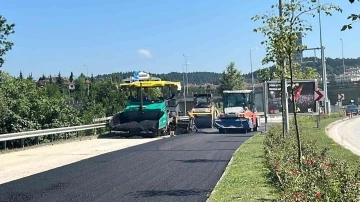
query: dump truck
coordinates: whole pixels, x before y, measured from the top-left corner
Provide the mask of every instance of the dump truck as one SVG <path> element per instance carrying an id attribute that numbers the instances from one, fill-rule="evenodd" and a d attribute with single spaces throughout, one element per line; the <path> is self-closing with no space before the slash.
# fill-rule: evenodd
<path id="1" fill-rule="evenodd" d="M 156 136 L 167 135 L 181 131 L 182 133 L 194 131 L 194 119 L 190 116 L 179 116 L 177 96 L 181 90 L 180 82 L 165 81 L 157 80 L 152 80 L 149 77 L 149 80 L 145 80 L 125 83 L 120 84 L 120 87 L 128 94 L 128 102 L 125 110 L 114 115 L 109 121 L 109 127 L 111 132 L 122 132 L 122 135 L 131 136 L 156 137 Z"/>
<path id="2" fill-rule="evenodd" d="M 260 124 L 260 120 L 255 107 L 254 106 L 254 95 L 252 90 L 224 90 L 223 93 L 223 111 L 220 115 L 215 121 L 215 126 L 219 131 L 219 133 L 224 133 L 236 130 L 240 130 L 240 132 L 244 132 L 246 133 L 252 130 L 257 131 Z"/>
<path id="3" fill-rule="evenodd" d="M 213 128 L 215 119 L 219 115 L 219 111 L 216 105 L 213 101 L 213 97 L 211 93 L 204 93 L 200 94 L 195 94 L 193 95 L 194 99 L 194 105 L 191 111 L 191 112 L 195 117 L 195 124 L 197 128 Z"/>

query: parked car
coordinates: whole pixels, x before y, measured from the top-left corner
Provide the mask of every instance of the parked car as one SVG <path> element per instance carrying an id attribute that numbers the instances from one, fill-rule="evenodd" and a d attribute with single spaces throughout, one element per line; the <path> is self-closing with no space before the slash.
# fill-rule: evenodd
<path id="1" fill-rule="evenodd" d="M 347 105 L 345 108 L 346 113 L 347 115 L 349 114 L 358 115 L 359 113 L 359 109 L 357 105 Z"/>

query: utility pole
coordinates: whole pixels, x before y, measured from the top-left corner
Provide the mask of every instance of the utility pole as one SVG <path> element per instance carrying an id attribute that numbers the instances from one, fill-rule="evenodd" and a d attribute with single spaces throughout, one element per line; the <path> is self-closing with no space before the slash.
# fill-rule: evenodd
<path id="1" fill-rule="evenodd" d="M 288 108 L 287 89 L 287 82 L 285 77 L 286 73 L 286 62 L 284 59 L 283 64 L 283 78 L 281 79 L 282 87 L 282 106 L 283 104 L 282 110 L 283 118 L 284 130 L 287 134 L 290 130 L 289 123 L 289 112 Z M 282 0 L 279 0 L 279 16 L 280 18 L 283 16 L 282 13 Z M 282 31 L 282 26 L 281 29 Z"/>
<path id="2" fill-rule="evenodd" d="M 344 39 L 340 38 L 342 45 L 342 52 L 343 66 L 343 85 L 345 82 L 345 65 L 344 58 L 344 54 L 343 49 L 344 51 L 343 44 L 343 40 Z"/>

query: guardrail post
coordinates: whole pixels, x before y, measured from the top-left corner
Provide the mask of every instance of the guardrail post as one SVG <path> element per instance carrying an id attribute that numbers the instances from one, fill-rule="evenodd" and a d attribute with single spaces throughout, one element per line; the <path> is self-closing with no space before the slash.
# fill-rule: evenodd
<path id="1" fill-rule="evenodd" d="M 68 133 L 65 133 L 65 138 L 64 136 L 65 140 L 67 140 L 67 137 Z"/>
<path id="2" fill-rule="evenodd" d="M 37 137 L 39 136 L 35 137 L 35 141 L 38 146 L 39 142 L 39 137 Z"/>
<path id="3" fill-rule="evenodd" d="M 76 132 L 76 136 L 78 139 L 79 135 L 79 132 L 77 130 Z"/>
<path id="4" fill-rule="evenodd" d="M 54 140 L 54 135 L 50 135 L 50 141 L 53 142 Z"/>
<path id="5" fill-rule="evenodd" d="M 24 139 L 21 139 L 21 147 L 24 148 Z"/>
<path id="6" fill-rule="evenodd" d="M 7 148 L 6 142 L 5 140 L 2 144 L 2 147 L 5 151 Z"/>

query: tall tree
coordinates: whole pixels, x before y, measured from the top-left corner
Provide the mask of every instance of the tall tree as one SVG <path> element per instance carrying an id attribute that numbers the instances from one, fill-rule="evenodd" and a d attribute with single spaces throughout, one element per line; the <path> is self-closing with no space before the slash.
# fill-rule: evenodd
<path id="1" fill-rule="evenodd" d="M 224 90 L 236 90 L 245 89 L 246 87 L 244 79 L 241 74 L 241 72 L 237 69 L 235 68 L 235 64 L 236 63 L 232 62 L 225 68 L 227 69 L 223 71 L 222 76 L 220 80 L 220 84 L 218 89 L 220 94 L 222 94 Z"/>
<path id="2" fill-rule="evenodd" d="M 1 68 L 5 61 L 3 57 L 5 56 L 6 52 L 7 52 L 13 48 L 14 43 L 7 40 L 8 36 L 16 32 L 14 30 L 15 24 L 9 24 L 7 23 L 7 19 L 1 15 L 0 16 L 0 68 Z"/>
<path id="3" fill-rule="evenodd" d="M 341 30 L 342 31 L 344 31 L 348 29 L 352 29 L 352 27 L 353 23 L 354 23 L 360 20 L 360 14 L 353 14 L 349 15 L 347 19 L 351 19 L 352 22 L 348 24 L 344 25 L 343 26 Z M 355 0 L 349 0 L 349 1 L 351 4 L 355 2 Z M 360 0 L 358 0 L 359 1 L 360 3 Z"/>
<path id="4" fill-rule="evenodd" d="M 261 16 L 256 15 L 252 19 L 256 21 L 260 20 L 264 25 L 255 29 L 254 32 L 260 32 L 265 36 L 265 40 L 260 43 L 265 44 L 266 51 L 266 55 L 262 61 L 263 64 L 276 63 L 275 67 L 282 77 L 290 77 L 292 102 L 294 114 L 294 119 L 295 129 L 298 147 L 298 164 L 301 165 L 302 152 L 299 128 L 297 120 L 296 100 L 295 97 L 294 75 L 299 64 L 293 62 L 293 56 L 295 52 L 302 51 L 306 46 L 299 46 L 296 42 L 298 35 L 305 36 L 307 32 L 312 30 L 312 26 L 305 20 L 301 19 L 305 13 L 315 17 L 314 10 L 318 10 L 318 12 L 325 11 L 326 15 L 331 15 L 330 11 L 334 9 L 340 12 L 340 8 L 331 4 L 318 6 L 316 1 L 312 0 L 291 0 L 283 3 L 282 6 L 277 5 L 273 5 L 272 8 L 278 8 L 278 10 L 282 9 L 282 16 L 278 16 L 274 11 L 265 14 Z M 283 69 L 288 69 L 289 71 L 287 75 L 284 74 Z M 287 62 L 285 67 L 283 61 Z"/>
<path id="5" fill-rule="evenodd" d="M 56 84 L 58 85 L 60 92 L 64 93 L 64 79 L 62 77 L 60 72 L 59 72 L 56 80 Z"/>
<path id="6" fill-rule="evenodd" d="M 20 71 L 19 78 L 21 80 L 23 80 L 23 76 L 22 71 Z"/>
<path id="7" fill-rule="evenodd" d="M 69 79 L 70 82 L 73 82 L 74 78 L 73 72 L 71 72 Z"/>
<path id="8" fill-rule="evenodd" d="M 53 79 L 51 73 L 49 76 L 49 83 L 52 84 L 53 83 Z"/>
<path id="9" fill-rule="evenodd" d="M 46 78 L 44 74 L 43 74 L 39 79 L 39 81 L 47 79 Z"/>
<path id="10" fill-rule="evenodd" d="M 56 82 L 59 86 L 62 86 L 64 83 L 64 81 L 62 77 L 60 72 L 59 71 Z"/>
<path id="11" fill-rule="evenodd" d="M 32 73 L 31 72 L 27 78 L 27 80 L 28 80 L 32 81 L 33 79 Z"/>

